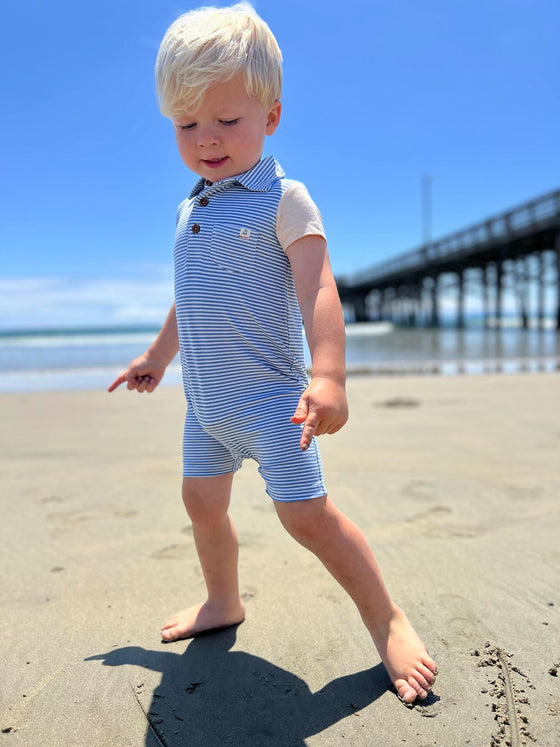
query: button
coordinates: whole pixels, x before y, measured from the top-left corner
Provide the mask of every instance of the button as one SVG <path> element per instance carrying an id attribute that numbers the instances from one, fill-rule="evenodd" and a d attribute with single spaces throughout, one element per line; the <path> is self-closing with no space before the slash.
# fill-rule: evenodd
<path id="1" fill-rule="evenodd" d="M 213 182 L 209 180 L 206 180 L 205 182 L 206 186 L 212 186 L 213 184 Z"/>
<path id="2" fill-rule="evenodd" d="M 209 199 L 205 196 L 200 199 L 199 204 L 200 206 L 205 207 L 209 204 Z"/>
<path id="3" fill-rule="evenodd" d="M 196 224 L 193 224 L 191 229 L 193 234 L 198 234 L 200 231 L 201 230 L 200 225 L 195 223 Z"/>

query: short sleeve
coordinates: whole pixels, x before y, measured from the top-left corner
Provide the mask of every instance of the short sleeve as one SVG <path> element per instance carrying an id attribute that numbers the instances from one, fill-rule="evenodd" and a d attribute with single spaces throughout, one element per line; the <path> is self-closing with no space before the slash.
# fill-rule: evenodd
<path id="1" fill-rule="evenodd" d="M 294 182 L 289 186 L 279 202 L 277 214 L 277 234 L 280 245 L 285 250 L 298 239 L 308 235 L 319 235 L 325 237 L 321 215 L 316 205 L 311 198 L 305 186 L 300 182 Z"/>

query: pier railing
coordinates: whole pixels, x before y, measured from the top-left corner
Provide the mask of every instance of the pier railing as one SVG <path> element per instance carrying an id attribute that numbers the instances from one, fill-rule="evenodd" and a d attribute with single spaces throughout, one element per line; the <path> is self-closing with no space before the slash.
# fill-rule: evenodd
<path id="1" fill-rule="evenodd" d="M 534 233 L 536 228 L 546 228 L 548 224 L 557 224 L 560 220 L 560 190 L 556 190 L 500 214 L 439 239 L 425 244 L 418 248 L 376 265 L 360 273 L 359 277 L 339 279 L 343 286 L 358 288 L 388 280 L 391 276 L 422 271 L 429 266 L 436 266 L 452 261 L 464 259 L 470 255 L 475 255 L 487 248 L 504 241 L 520 239 L 524 234 Z"/>

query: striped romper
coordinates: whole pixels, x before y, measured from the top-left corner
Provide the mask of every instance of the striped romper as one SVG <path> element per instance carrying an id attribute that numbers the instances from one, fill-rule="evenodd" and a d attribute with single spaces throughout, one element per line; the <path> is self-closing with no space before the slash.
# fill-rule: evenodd
<path id="1" fill-rule="evenodd" d="M 273 157 L 267 157 L 245 173 L 214 183 L 200 179 L 187 199 L 178 207 L 175 246 L 175 299 L 184 389 L 188 405 L 183 441 L 184 475 L 193 477 L 216 476 L 236 471 L 245 457 L 256 460 L 271 498 L 278 501 L 306 500 L 326 494 L 316 438 L 305 452 L 300 449 L 301 426 L 289 422 L 308 383 L 304 362 L 302 323 L 291 267 L 284 250 L 297 239 L 310 234 L 324 235 L 319 212 L 301 183 L 286 179 L 283 171 Z"/>

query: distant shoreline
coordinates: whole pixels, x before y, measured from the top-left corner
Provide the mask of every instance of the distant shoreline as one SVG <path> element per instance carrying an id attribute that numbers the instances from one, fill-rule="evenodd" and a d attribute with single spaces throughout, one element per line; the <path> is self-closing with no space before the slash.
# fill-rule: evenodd
<path id="1" fill-rule="evenodd" d="M 157 334 L 159 330 L 157 326 L 149 327 L 57 327 L 14 329 L 0 330 L 0 338 L 34 337 L 45 336 L 60 337 L 74 335 L 88 335 L 151 334 Z"/>
<path id="2" fill-rule="evenodd" d="M 493 329 L 471 326 L 461 330 L 450 328 L 431 329 L 398 327 L 388 322 L 348 324 L 346 330 L 346 353 L 348 376 L 389 376 L 432 375 L 441 376 L 476 375 L 487 373 L 555 372 L 560 369 L 560 334 L 553 330 L 507 328 Z M 0 392 L 6 392 L 103 389 L 135 358 L 149 346 L 158 332 L 153 326 L 104 328 L 33 330 L 0 332 Z M 181 385 L 180 365 L 178 356 L 167 370 L 164 385 Z M 310 356 L 305 345 L 306 365 L 311 366 Z"/>
<path id="3" fill-rule="evenodd" d="M 484 326 L 484 318 L 478 314 L 467 315 L 465 322 L 465 327 L 461 329 L 457 328 L 452 317 L 442 319 L 440 327 L 398 325 L 390 321 L 379 321 L 357 322 L 350 320 L 345 320 L 345 325 L 347 330 L 389 329 L 424 332 L 431 331 L 468 331 L 477 330 L 502 331 L 515 330 L 531 332 L 535 331 L 558 332 L 555 327 L 556 320 L 552 317 L 548 317 L 543 320 L 544 330 L 540 329 L 536 323 L 529 323 L 528 329 L 523 330 L 520 320 L 517 315 L 504 316 L 499 325 L 494 319 L 490 319 L 488 327 Z M 129 326 L 117 326 L 97 325 L 93 326 L 62 327 L 56 326 L 0 329 L 0 340 L 21 337 L 25 338 L 42 336 L 59 337 L 74 335 L 92 336 L 99 335 L 135 335 L 150 334 L 157 335 L 160 329 L 159 325 Z"/>

